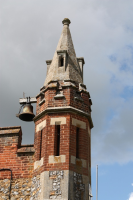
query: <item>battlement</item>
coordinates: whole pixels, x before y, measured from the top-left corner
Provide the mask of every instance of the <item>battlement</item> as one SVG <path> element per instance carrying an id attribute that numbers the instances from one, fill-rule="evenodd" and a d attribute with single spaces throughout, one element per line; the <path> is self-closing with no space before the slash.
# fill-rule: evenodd
<path id="1" fill-rule="evenodd" d="M 21 145 L 22 137 L 22 131 L 20 126 L 14 126 L 12 127 L 0 127 L 0 169 L 4 168 L 8 168 L 12 170 L 13 174 L 13 178 L 27 178 L 32 176 L 34 160 L 34 154 L 35 150 L 34 149 L 34 145 Z M 1 172 L 0 175 L 0 179 L 9 178 L 9 172 Z"/>

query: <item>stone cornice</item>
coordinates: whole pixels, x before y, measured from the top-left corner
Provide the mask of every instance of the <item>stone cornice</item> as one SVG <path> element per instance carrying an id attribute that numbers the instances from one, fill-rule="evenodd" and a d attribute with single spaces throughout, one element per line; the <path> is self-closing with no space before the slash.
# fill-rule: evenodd
<path id="1" fill-rule="evenodd" d="M 21 129 L 21 126 L 12 126 L 10 127 L 0 127 L 0 130 L 4 130 L 13 129 Z"/>
<path id="2" fill-rule="evenodd" d="M 33 145 L 32 146 L 30 145 L 24 145 L 26 146 L 21 146 L 17 151 L 18 154 L 27 153 L 35 154 L 33 153 L 35 153 L 35 149 Z"/>
<path id="3" fill-rule="evenodd" d="M 0 135 L 11 134 L 9 135 L 14 134 L 18 134 L 16 135 L 22 134 L 21 130 L 21 126 L 14 126 L 12 127 L 0 127 Z"/>
<path id="4" fill-rule="evenodd" d="M 48 113 L 52 113 L 67 112 L 72 112 L 77 113 L 83 116 L 87 117 L 90 123 L 90 128 L 93 128 L 93 124 L 91 116 L 89 113 L 83 111 L 73 107 L 69 106 L 64 106 L 66 107 L 54 107 L 48 108 L 43 111 L 34 117 L 34 122 L 39 121 L 37 120 L 41 119 L 41 117 Z"/>

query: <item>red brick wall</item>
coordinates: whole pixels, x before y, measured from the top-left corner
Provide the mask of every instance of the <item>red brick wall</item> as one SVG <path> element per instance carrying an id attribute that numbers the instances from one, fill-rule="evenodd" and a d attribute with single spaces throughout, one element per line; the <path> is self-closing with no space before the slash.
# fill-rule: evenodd
<path id="1" fill-rule="evenodd" d="M 44 159 L 44 163 L 43 166 L 35 170 L 35 173 L 40 173 L 40 171 L 62 170 L 69 169 L 82 174 L 88 175 L 88 169 L 91 164 L 90 139 L 88 131 L 89 121 L 85 116 L 77 114 L 72 113 L 60 112 L 61 113 L 46 114 L 39 119 L 39 120 L 35 122 L 35 131 L 36 129 L 36 125 L 45 120 L 46 120 L 46 127 L 42 131 L 42 146 L 41 155 Z M 76 85 L 76 87 L 70 86 L 63 86 L 64 82 L 61 82 L 56 85 L 54 82 L 54 88 L 49 88 L 49 85 L 45 88 L 44 93 L 45 102 L 40 105 L 38 104 L 41 102 L 41 98 L 38 94 L 37 99 L 37 106 L 36 113 L 37 115 L 48 108 L 55 107 L 61 107 L 70 106 L 90 114 L 90 107 L 91 105 L 89 101 L 90 95 L 85 91 L 79 91 L 79 85 Z M 55 125 L 50 125 L 50 120 L 55 117 L 57 118 L 60 117 L 66 117 L 67 123 L 60 125 L 60 155 L 66 155 L 66 163 L 49 163 L 49 155 L 55 155 L 55 134 L 56 130 L 55 129 Z M 79 158 L 86 160 L 87 165 L 86 169 L 82 167 L 81 163 L 76 162 L 76 164 L 71 164 L 71 155 L 76 157 L 76 126 L 72 125 L 72 118 L 77 119 L 86 123 L 86 129 L 79 128 Z M 35 150 L 36 148 L 35 157 L 35 161 L 40 159 L 40 131 L 35 133 Z M 54 98 L 59 90 L 63 92 L 64 97 L 58 99 Z M 89 162 L 89 167 L 88 165 Z"/>
<path id="2" fill-rule="evenodd" d="M 50 114 L 43 117 L 38 121 L 36 125 L 46 119 L 46 126 L 42 131 L 42 157 L 44 157 L 44 164 L 39 170 L 39 172 L 37 168 L 38 173 L 40 173 L 40 171 L 49 171 L 57 169 L 60 170 L 64 170 L 69 169 L 69 145 L 70 127 L 70 115 L 65 113 L 61 113 L 63 114 Z M 66 117 L 67 123 L 62 125 L 60 125 L 60 155 L 66 155 L 66 162 L 64 163 L 57 163 L 49 164 L 49 155 L 54 155 L 55 151 L 54 146 L 55 148 L 54 142 L 55 144 L 55 125 L 50 125 L 50 119 L 54 117 Z M 36 149 L 39 149 L 39 144 L 38 142 L 38 147 L 36 143 L 35 150 L 35 160 L 37 160 L 38 159 L 36 151 L 37 152 L 38 150 Z M 39 131 L 35 133 L 35 139 L 37 136 L 40 131 Z"/>
<path id="3" fill-rule="evenodd" d="M 41 102 L 41 97 L 39 96 L 37 97 L 37 101 L 36 114 L 38 114 L 47 108 L 54 107 L 72 106 L 73 107 L 88 113 L 90 114 L 90 110 L 89 107 L 91 106 L 89 102 L 89 95 L 88 93 L 84 91 L 80 92 L 78 88 L 79 87 L 66 87 L 62 89 L 64 97 L 64 98 L 55 99 L 54 97 L 55 97 L 57 92 L 57 88 L 55 89 L 49 88 L 44 92 L 45 102 L 40 105 L 39 104 L 40 100 Z M 77 97 L 77 99 L 74 98 Z"/>
<path id="4" fill-rule="evenodd" d="M 28 178 L 32 176 L 33 168 L 33 152 L 24 151 L 20 151 L 28 148 L 34 148 L 32 147 L 25 147 L 20 145 L 21 131 L 19 127 L 20 132 L 13 133 L 15 129 L 10 128 L 4 132 L 0 127 L 0 169 L 4 168 L 8 168 L 12 170 L 13 176 L 13 178 Z M 5 171 L 1 171 L 0 174 L 0 179 L 10 178 L 10 172 Z M 20 150 L 19 152 L 17 151 Z"/>
<path id="5" fill-rule="evenodd" d="M 79 115 L 73 114 L 71 114 L 71 119 L 74 118 L 78 120 L 82 121 L 86 123 L 86 129 L 83 129 L 79 127 L 79 159 L 76 160 L 83 159 L 87 161 L 87 168 L 83 168 L 81 165 L 81 162 L 76 161 L 76 165 L 71 163 L 70 164 L 70 170 L 74 171 L 78 173 L 80 172 L 81 173 L 85 175 L 88 175 L 88 161 L 90 166 L 90 164 L 91 164 L 89 160 L 91 156 L 90 147 L 90 142 L 89 138 L 88 129 L 89 124 L 88 119 Z M 70 155 L 72 155 L 76 157 L 76 126 L 75 126 L 71 124 L 70 141 Z"/>
<path id="6" fill-rule="evenodd" d="M 89 138 L 88 129 L 89 123 L 87 118 L 76 114 L 68 113 L 62 113 L 56 114 L 48 114 L 36 122 L 36 125 L 43 121 L 44 120 L 46 120 L 46 126 L 42 131 L 42 157 L 44 157 L 44 162 L 43 166 L 39 169 L 36 170 L 36 172 L 40 173 L 40 171 L 45 171 L 58 170 L 56 169 L 63 170 L 72 170 L 78 173 L 79 169 L 78 164 L 77 165 L 71 164 L 71 155 L 75 156 L 76 158 L 76 126 L 72 125 L 72 118 L 74 118 L 82 121 L 86 123 L 86 129 L 84 129 L 80 128 L 79 135 L 79 158 L 87 161 L 87 168 L 82 168 L 84 167 L 80 166 L 80 172 L 82 171 L 83 174 L 88 175 L 88 161 L 90 164 L 90 142 Z M 50 119 L 56 117 L 54 118 L 62 117 L 66 117 L 66 124 L 64 124 L 60 125 L 60 155 L 66 155 L 66 162 L 64 163 L 49 163 L 49 156 L 55 154 L 55 129 L 56 125 L 50 125 Z M 38 143 L 38 145 L 35 141 L 36 146 L 35 147 L 36 151 L 35 156 L 35 160 L 38 160 L 38 156 L 37 152 L 40 152 L 40 139 Z M 40 132 L 41 131 L 39 131 L 35 133 L 35 138 L 39 138 Z"/>

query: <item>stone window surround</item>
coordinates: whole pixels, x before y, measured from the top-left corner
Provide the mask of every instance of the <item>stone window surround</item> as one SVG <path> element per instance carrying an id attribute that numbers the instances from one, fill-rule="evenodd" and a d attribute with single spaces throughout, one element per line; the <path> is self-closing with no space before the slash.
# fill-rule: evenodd
<path id="1" fill-rule="evenodd" d="M 46 125 L 46 120 L 45 120 L 41 122 L 36 126 L 36 132 L 41 131 Z"/>
<path id="2" fill-rule="evenodd" d="M 82 166 L 83 168 L 87 168 L 87 161 L 83 159 L 76 158 L 75 156 L 71 155 L 71 162 L 72 164 L 76 164 L 76 161 L 79 161 L 77 160 L 82 161 Z"/>
<path id="3" fill-rule="evenodd" d="M 58 67 L 65 67 L 66 65 L 66 64 L 67 50 L 59 50 L 58 52 L 57 50 L 58 60 Z M 63 66 L 61 66 L 60 61 L 62 57 L 63 59 Z"/>
<path id="4" fill-rule="evenodd" d="M 45 120 L 41 122 L 36 126 L 36 132 L 41 131 L 46 125 L 46 120 Z M 42 166 L 43 164 L 43 162 L 44 158 L 42 157 L 39 161 L 35 161 L 34 164 L 34 170 Z"/>
<path id="5" fill-rule="evenodd" d="M 66 117 L 59 117 L 55 118 L 51 118 L 50 125 L 59 125 L 66 124 Z"/>
<path id="6" fill-rule="evenodd" d="M 56 163 L 65 163 L 66 161 L 66 155 L 62 155 L 58 156 L 50 155 L 49 158 L 49 164 Z"/>
<path id="7" fill-rule="evenodd" d="M 61 155 L 57 156 L 51 155 L 49 157 L 49 163 L 62 163 L 66 162 L 66 155 Z M 59 125 L 66 124 L 66 117 L 58 117 L 56 118 L 51 118 L 50 123 L 50 125 Z"/>
<path id="8" fill-rule="evenodd" d="M 72 125 L 73 125 L 80 128 L 85 129 L 86 129 L 86 123 L 80 120 L 73 118 L 72 119 Z M 72 164 L 76 164 L 76 161 L 80 160 L 82 162 L 82 166 L 83 168 L 87 168 L 87 161 L 83 159 L 77 158 L 75 156 L 71 155 L 71 162 Z M 88 132 L 90 136 L 90 129 L 88 125 Z"/>
<path id="9" fill-rule="evenodd" d="M 86 123 L 80 120 L 73 118 L 72 119 L 72 125 L 73 125 L 80 128 L 85 129 L 86 129 Z"/>
<path id="10" fill-rule="evenodd" d="M 39 161 L 35 161 L 34 164 L 34 170 L 42 166 L 43 164 L 44 158 L 42 157 Z"/>
<path id="11" fill-rule="evenodd" d="M 59 67 L 64 67 L 64 59 L 65 61 L 64 56 L 59 56 L 59 62 L 60 60 Z"/>
<path id="12" fill-rule="evenodd" d="M 64 155 L 57 156 L 51 155 L 49 157 L 49 163 L 60 163 L 60 162 L 62 163 L 66 161 L 66 156 Z M 50 123 L 50 125 L 59 125 L 66 124 L 66 117 L 58 117 L 56 118 L 51 118 Z M 86 129 L 86 123 L 80 120 L 78 120 L 74 118 L 72 118 L 72 125 L 76 126 L 80 128 Z M 42 121 L 44 122 L 39 123 L 36 127 L 36 131 L 39 131 L 43 129 L 46 125 L 46 120 Z M 87 165 L 86 160 L 82 159 L 80 159 L 82 162 L 82 166 L 86 168 Z M 75 156 L 71 156 L 71 163 L 76 164 L 76 158 Z M 36 161 L 37 163 L 33 165 L 36 166 L 38 167 L 42 161 L 41 160 L 40 161 Z M 88 132 L 90 135 L 90 129 L 88 126 Z"/>
<path id="13" fill-rule="evenodd" d="M 55 118 L 51 118 L 50 125 L 59 125 L 66 124 L 66 117 L 59 117 Z M 86 123 L 80 120 L 78 120 L 74 118 L 72 118 L 72 125 L 79 127 L 79 128 L 86 129 Z M 46 126 L 46 120 L 42 121 L 44 122 L 39 123 L 36 127 L 36 131 L 40 131 L 41 130 Z M 88 132 L 90 136 L 90 129 L 88 125 Z"/>

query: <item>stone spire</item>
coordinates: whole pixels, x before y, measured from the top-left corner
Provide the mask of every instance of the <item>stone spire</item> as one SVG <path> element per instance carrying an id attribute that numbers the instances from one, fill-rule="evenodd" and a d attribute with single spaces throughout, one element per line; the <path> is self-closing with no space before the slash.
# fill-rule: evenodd
<path id="1" fill-rule="evenodd" d="M 47 65 L 47 74 L 46 79 L 44 85 L 45 86 L 51 81 L 70 80 L 75 81 L 79 83 L 82 83 L 83 81 L 83 66 L 81 67 L 76 57 L 76 55 L 73 44 L 71 34 L 69 28 L 70 20 L 67 18 L 66 18 L 62 21 L 63 25 L 63 28 L 60 39 L 59 40 L 54 56 L 52 60 L 46 61 Z M 83 62 L 82 66 L 84 64 Z"/>

